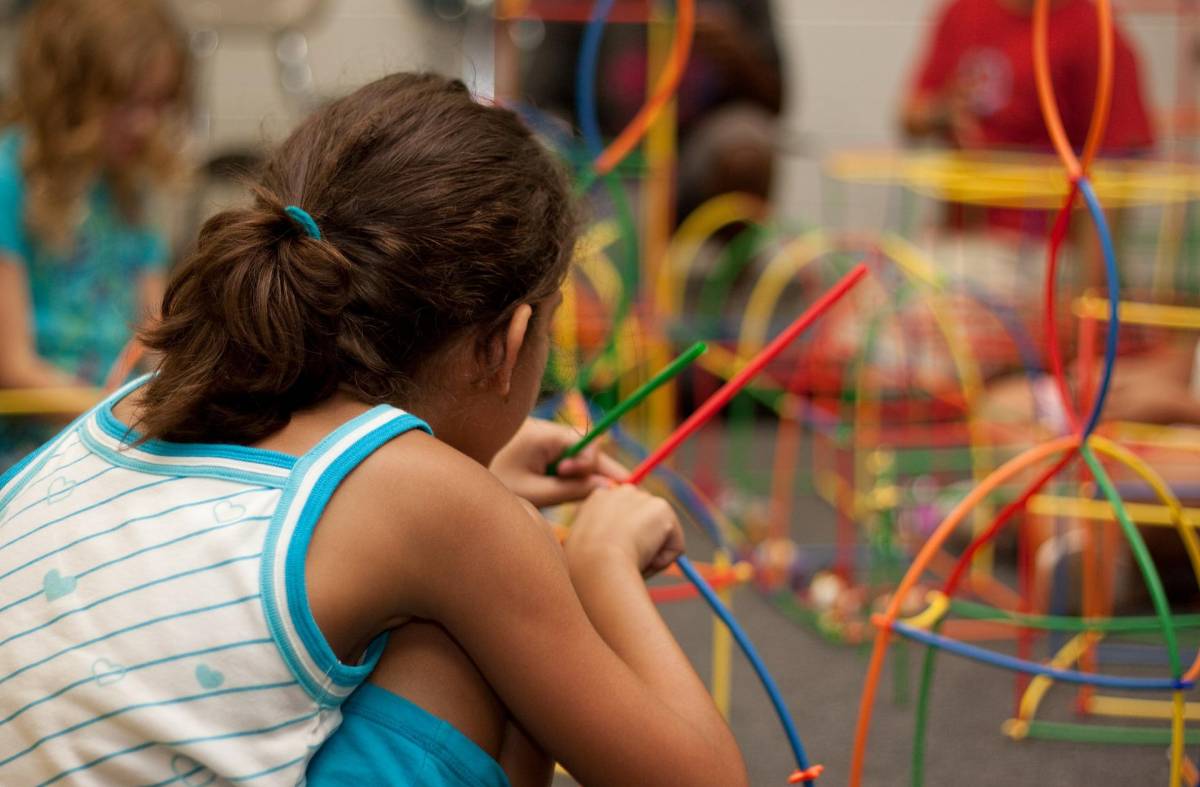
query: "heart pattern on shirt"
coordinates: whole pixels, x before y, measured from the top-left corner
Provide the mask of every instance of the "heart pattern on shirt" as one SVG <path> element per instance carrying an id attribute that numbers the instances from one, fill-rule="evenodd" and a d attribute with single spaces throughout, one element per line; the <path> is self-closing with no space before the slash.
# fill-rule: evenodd
<path id="1" fill-rule="evenodd" d="M 46 597 L 50 602 L 75 592 L 77 580 L 75 576 L 63 576 L 58 569 L 52 569 L 43 577 L 43 589 Z"/>
<path id="2" fill-rule="evenodd" d="M 195 677 L 200 686 L 206 689 L 214 689 L 219 687 L 224 681 L 225 677 L 223 673 L 218 670 L 212 668 L 205 664 L 201 664 L 195 668 Z"/>
<path id="3" fill-rule="evenodd" d="M 181 754 L 175 754 L 171 760 L 171 768 L 176 777 L 189 787 L 202 787 L 213 783 L 216 779 L 216 774 L 193 759 Z"/>
<path id="4" fill-rule="evenodd" d="M 97 685 L 104 686 L 115 684 L 124 678 L 127 672 L 127 668 L 106 658 L 100 658 L 95 661 L 92 666 L 92 674 Z"/>
<path id="5" fill-rule="evenodd" d="M 234 521 L 241 518 L 246 512 L 245 506 L 225 500 L 214 505 L 213 510 L 214 518 L 219 522 L 226 523 Z"/>
<path id="6" fill-rule="evenodd" d="M 64 476 L 60 476 L 53 479 L 49 484 L 47 488 L 46 503 L 52 505 L 61 501 L 68 497 L 75 489 L 77 482 Z"/>

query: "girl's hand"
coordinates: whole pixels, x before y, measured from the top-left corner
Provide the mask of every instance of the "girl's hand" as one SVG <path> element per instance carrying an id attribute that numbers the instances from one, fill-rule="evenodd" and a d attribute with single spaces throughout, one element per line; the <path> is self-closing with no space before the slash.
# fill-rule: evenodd
<path id="1" fill-rule="evenodd" d="M 627 470 L 618 462 L 602 453 L 594 442 L 578 455 L 559 463 L 555 477 L 547 475 L 548 467 L 579 439 L 580 435 L 568 426 L 530 417 L 509 443 L 492 459 L 489 469 L 510 491 L 540 508 L 583 499 L 595 490 L 604 488 L 628 474 Z"/>
<path id="2" fill-rule="evenodd" d="M 569 565 L 579 566 L 600 559 L 617 559 L 632 562 L 643 576 L 649 577 L 666 568 L 684 552 L 685 546 L 682 529 L 673 509 L 666 501 L 629 484 L 595 491 L 581 507 L 564 546 Z"/>

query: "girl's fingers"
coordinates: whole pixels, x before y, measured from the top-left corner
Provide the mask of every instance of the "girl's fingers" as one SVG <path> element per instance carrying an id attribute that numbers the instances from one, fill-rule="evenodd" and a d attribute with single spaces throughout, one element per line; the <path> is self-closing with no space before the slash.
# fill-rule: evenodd
<path id="1" fill-rule="evenodd" d="M 532 503 L 539 507 L 544 507 L 582 500 L 592 492 L 601 487 L 596 484 L 594 476 L 568 478 L 558 477 L 546 477 L 533 480 L 524 491 Z"/>
<path id="2" fill-rule="evenodd" d="M 628 476 L 629 470 L 618 461 L 604 453 L 598 446 L 592 445 L 578 455 L 561 462 L 558 467 L 558 475 L 565 476 L 600 475 L 615 480 L 619 480 Z"/>

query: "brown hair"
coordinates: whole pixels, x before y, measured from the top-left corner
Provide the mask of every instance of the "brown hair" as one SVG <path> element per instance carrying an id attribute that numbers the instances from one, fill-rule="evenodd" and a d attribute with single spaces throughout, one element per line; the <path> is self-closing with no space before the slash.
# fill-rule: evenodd
<path id="1" fill-rule="evenodd" d="M 561 285 L 575 240 L 575 216 L 563 171 L 512 111 L 474 102 L 464 84 L 431 75 L 396 74 L 374 82 L 312 115 L 274 152 L 254 189 L 254 205 L 217 214 L 203 226 L 196 249 L 167 289 L 160 323 L 145 335 L 146 345 L 162 354 L 159 371 L 146 388 L 140 426 L 145 436 L 181 441 L 256 442 L 285 425 L 293 411 L 320 402 L 340 388 L 365 403 L 401 403 L 412 394 L 415 371 L 453 339 L 474 331 L 482 343 L 506 324 L 516 306 L 545 298 Z M 304 208 L 319 226 L 322 239 L 311 238 L 283 209 L 290 204 Z"/>
<path id="2" fill-rule="evenodd" d="M 191 94 L 190 57 L 182 30 L 159 0 L 38 0 L 25 21 L 15 60 L 14 95 L 4 114 L 7 120 L 20 124 L 24 135 L 22 170 L 29 186 L 24 221 L 38 239 L 56 248 L 67 245 L 86 190 L 102 173 L 108 180 L 121 213 L 128 221 L 140 221 L 145 186 L 166 180 L 180 172 L 178 151 Z M 134 94 L 150 69 L 164 56 L 171 60 L 172 76 L 158 128 L 146 145 L 120 171 L 102 172 L 102 141 L 104 125 L 111 112 Z"/>

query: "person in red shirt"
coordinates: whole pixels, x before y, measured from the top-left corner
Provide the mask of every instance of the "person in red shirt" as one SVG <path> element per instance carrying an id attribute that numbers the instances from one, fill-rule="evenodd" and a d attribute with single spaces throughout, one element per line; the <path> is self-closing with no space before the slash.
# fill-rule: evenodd
<path id="1" fill-rule="evenodd" d="M 1052 148 L 1039 106 L 1033 60 L 1032 0 L 950 0 L 934 26 L 902 112 L 902 126 L 908 137 L 937 137 L 963 149 L 1013 149 L 1049 152 Z M 1098 74 L 1098 23 L 1096 9 L 1090 0 L 1056 0 L 1050 9 L 1048 50 L 1051 73 L 1066 135 L 1077 150 L 1084 144 L 1093 108 Z M 1142 91 L 1137 56 L 1118 24 L 1114 32 L 1114 57 L 1112 107 L 1102 149 L 1108 155 L 1129 155 L 1144 152 L 1154 145 L 1154 135 Z"/>

